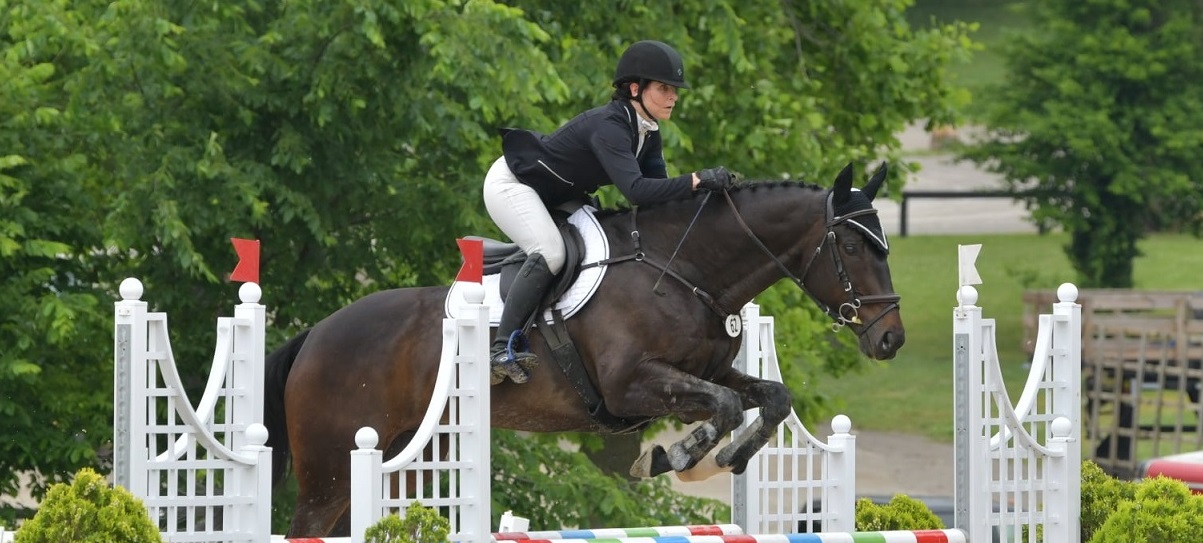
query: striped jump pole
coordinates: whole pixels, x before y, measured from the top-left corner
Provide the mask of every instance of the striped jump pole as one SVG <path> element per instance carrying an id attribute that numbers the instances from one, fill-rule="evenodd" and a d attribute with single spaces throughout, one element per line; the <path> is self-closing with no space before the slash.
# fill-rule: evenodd
<path id="1" fill-rule="evenodd" d="M 722 524 L 718 525 L 690 525 L 646 527 L 589 529 L 583 530 L 538 531 L 493 533 L 493 541 L 574 540 L 620 539 L 641 538 L 656 538 L 674 536 L 709 536 L 742 535 L 743 531 L 740 526 L 733 524 Z"/>
<path id="2" fill-rule="evenodd" d="M 821 533 L 807 534 L 740 535 L 683 535 L 648 537 L 626 537 L 583 539 L 526 539 L 523 543 L 967 543 L 966 533 L 956 529 L 939 530 Z"/>

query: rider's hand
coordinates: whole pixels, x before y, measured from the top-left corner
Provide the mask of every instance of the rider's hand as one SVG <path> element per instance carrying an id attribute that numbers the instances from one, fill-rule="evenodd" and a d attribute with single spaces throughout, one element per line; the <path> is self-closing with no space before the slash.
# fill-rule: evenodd
<path id="1" fill-rule="evenodd" d="M 699 190 L 716 191 L 722 191 L 731 188 L 734 183 L 734 175 L 724 167 L 720 166 L 715 168 L 701 170 L 695 173 L 699 180 L 696 188 Z"/>

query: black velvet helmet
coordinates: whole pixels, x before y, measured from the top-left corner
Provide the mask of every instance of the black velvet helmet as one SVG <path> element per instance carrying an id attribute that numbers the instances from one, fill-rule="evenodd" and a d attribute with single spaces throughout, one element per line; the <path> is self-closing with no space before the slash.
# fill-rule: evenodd
<path id="1" fill-rule="evenodd" d="M 689 87 L 685 80 L 682 58 L 671 46 L 658 41 L 646 40 L 634 43 L 623 53 L 617 65 L 613 82 L 616 86 L 623 81 L 651 80 L 658 81 L 675 87 L 688 89 Z"/>

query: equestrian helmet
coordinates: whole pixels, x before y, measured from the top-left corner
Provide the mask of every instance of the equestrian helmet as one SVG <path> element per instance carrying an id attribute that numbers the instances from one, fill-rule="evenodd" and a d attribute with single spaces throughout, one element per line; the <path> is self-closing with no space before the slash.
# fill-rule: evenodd
<path id="1" fill-rule="evenodd" d="M 685 80 L 683 62 L 679 53 L 670 46 L 658 41 L 647 40 L 637 42 L 628 47 L 618 62 L 613 82 L 617 86 L 620 82 L 647 79 L 661 82 L 675 87 L 688 89 L 689 87 Z"/>

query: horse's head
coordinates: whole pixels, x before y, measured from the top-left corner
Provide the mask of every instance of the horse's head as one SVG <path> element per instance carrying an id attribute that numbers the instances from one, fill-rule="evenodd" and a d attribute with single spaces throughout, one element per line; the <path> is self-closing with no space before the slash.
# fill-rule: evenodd
<path id="1" fill-rule="evenodd" d="M 852 189 L 852 167 L 850 163 L 839 174 L 832 189 L 827 193 L 825 234 L 818 247 L 808 255 L 801 277 L 804 287 L 835 322 L 834 327 L 848 326 L 858 335 L 860 348 L 864 354 L 879 360 L 892 359 L 904 342 L 905 334 L 899 311 L 899 296 L 894 293 L 887 258 L 889 249 L 887 239 L 872 202 L 887 175 L 884 163 L 862 190 Z"/>

